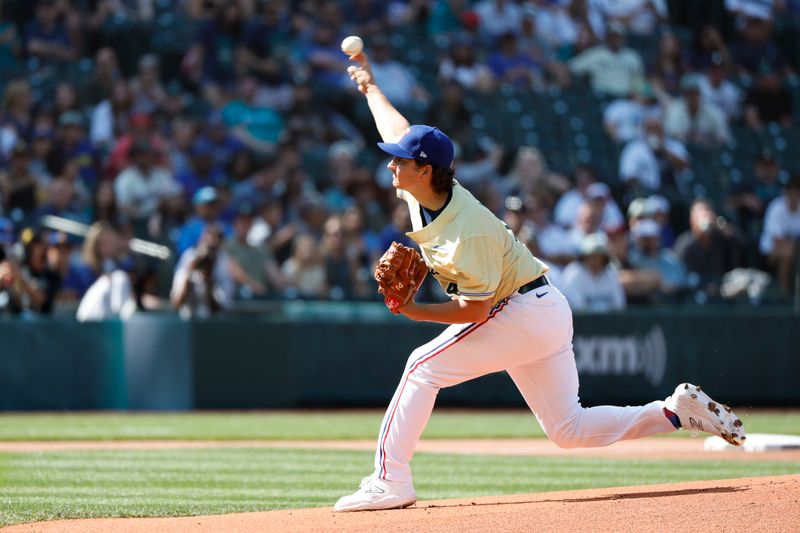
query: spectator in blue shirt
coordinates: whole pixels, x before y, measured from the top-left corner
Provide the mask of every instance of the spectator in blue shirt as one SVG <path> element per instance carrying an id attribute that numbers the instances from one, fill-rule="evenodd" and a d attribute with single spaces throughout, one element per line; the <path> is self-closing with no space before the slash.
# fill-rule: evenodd
<path id="1" fill-rule="evenodd" d="M 28 56 L 36 57 L 46 62 L 68 62 L 74 60 L 77 54 L 70 41 L 66 28 L 58 19 L 58 14 L 55 0 L 38 0 L 35 19 L 29 22 L 25 30 L 25 38 Z"/>

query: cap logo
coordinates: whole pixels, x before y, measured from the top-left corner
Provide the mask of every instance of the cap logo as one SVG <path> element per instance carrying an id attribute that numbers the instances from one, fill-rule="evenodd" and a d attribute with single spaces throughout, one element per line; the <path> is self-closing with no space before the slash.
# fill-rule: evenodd
<path id="1" fill-rule="evenodd" d="M 428 157 L 426 153 L 423 151 L 421 151 L 420 154 L 421 157 L 426 158 Z"/>

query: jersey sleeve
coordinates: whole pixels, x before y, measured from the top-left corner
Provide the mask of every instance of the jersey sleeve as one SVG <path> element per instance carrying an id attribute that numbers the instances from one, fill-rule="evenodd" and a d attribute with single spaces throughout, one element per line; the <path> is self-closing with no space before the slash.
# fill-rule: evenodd
<path id="1" fill-rule="evenodd" d="M 503 250 L 500 245 L 490 238 L 480 237 L 474 237 L 460 243 L 452 261 L 458 270 L 457 296 L 465 300 L 485 300 L 493 298 L 501 281 Z"/>

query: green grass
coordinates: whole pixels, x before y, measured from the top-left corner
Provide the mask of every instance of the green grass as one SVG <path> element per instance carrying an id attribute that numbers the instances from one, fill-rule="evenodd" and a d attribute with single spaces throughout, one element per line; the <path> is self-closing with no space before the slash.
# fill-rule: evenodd
<path id="1" fill-rule="evenodd" d="M 0 441 L 23 440 L 92 440 L 187 439 L 191 440 L 278 439 L 312 440 L 319 439 L 371 439 L 376 437 L 383 412 L 378 410 L 344 412 L 290 412 L 168 413 L 164 414 L 140 413 L 88 413 L 8 414 L 0 415 Z M 472 411 L 436 410 L 425 433 L 425 438 L 519 438 L 544 437 L 543 433 L 530 411 Z M 767 432 L 772 433 L 800 434 L 800 411 L 738 411 L 749 433 Z M 672 435 L 687 436 L 688 432 L 680 432 Z"/>
<path id="2" fill-rule="evenodd" d="M 322 450 L 217 448 L 206 449 L 143 451 L 82 451 L 30 453 L 0 453 L 0 526 L 23 522 L 63 518 L 131 516 L 167 516 L 209 514 L 332 505 L 337 497 L 355 490 L 361 477 L 371 471 L 372 453 Z M 420 499 L 432 499 L 557 490 L 794 473 L 800 470 L 800 463 L 785 462 L 622 460 L 589 458 L 472 456 L 419 454 L 414 461 L 416 486 Z"/>

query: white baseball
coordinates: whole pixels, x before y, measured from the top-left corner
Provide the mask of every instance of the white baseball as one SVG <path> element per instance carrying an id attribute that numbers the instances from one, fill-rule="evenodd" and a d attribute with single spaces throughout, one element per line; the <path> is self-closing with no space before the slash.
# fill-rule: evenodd
<path id="1" fill-rule="evenodd" d="M 342 41 L 341 46 L 341 51 L 350 56 L 360 53 L 363 49 L 364 45 L 363 41 L 360 37 L 356 36 L 348 36 Z"/>

